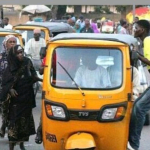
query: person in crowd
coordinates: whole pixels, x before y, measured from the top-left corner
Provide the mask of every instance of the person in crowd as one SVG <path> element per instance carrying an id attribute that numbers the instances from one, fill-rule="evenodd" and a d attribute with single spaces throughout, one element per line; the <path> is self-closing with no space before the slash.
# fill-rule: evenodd
<path id="1" fill-rule="evenodd" d="M 94 33 L 99 33 L 99 31 L 96 23 L 94 22 L 91 23 L 91 28 L 93 29 Z"/>
<path id="2" fill-rule="evenodd" d="M 29 21 L 26 22 L 26 24 L 29 24 L 35 21 L 33 21 L 33 16 L 32 15 L 28 15 L 29 17 Z"/>
<path id="3" fill-rule="evenodd" d="M 134 23 L 138 22 L 139 21 L 139 17 L 136 16 L 134 19 Z"/>
<path id="4" fill-rule="evenodd" d="M 41 30 L 39 28 L 35 28 L 37 29 L 34 29 L 33 34 L 34 32 L 34 38 L 30 39 L 27 44 L 26 49 L 26 53 L 32 57 L 32 59 L 31 59 L 36 70 L 39 70 L 39 67 L 41 63 L 39 54 L 40 52 L 41 47 L 46 47 L 46 44 L 45 39 L 44 39 L 40 37 L 41 35 Z"/>
<path id="5" fill-rule="evenodd" d="M 99 33 L 101 33 L 101 29 L 102 25 L 101 27 L 101 21 L 99 20 L 97 20 L 97 25 Z"/>
<path id="6" fill-rule="evenodd" d="M 116 32 L 117 34 L 120 33 L 121 27 L 121 25 L 124 20 L 125 19 L 120 19 L 120 20 L 117 25 L 116 28 Z"/>
<path id="7" fill-rule="evenodd" d="M 7 61 L 7 56 L 10 49 L 17 44 L 17 40 L 15 36 L 13 35 L 8 35 L 4 38 L 3 43 L 3 49 L 0 54 L 0 96 L 2 93 L 2 76 L 4 72 L 7 67 L 8 62 Z M 2 125 L 0 129 L 0 136 L 3 137 L 5 136 L 5 131 L 7 124 L 5 120 L 5 117 L 3 113 L 3 105 L 1 106 L 2 108 Z"/>
<path id="8" fill-rule="evenodd" d="M 111 85 L 110 78 L 106 69 L 101 66 L 98 66 L 96 63 L 97 54 L 93 52 L 94 53 L 88 52 L 87 50 L 86 55 L 83 56 L 83 60 L 82 61 L 83 65 L 78 68 L 76 72 L 74 80 L 77 84 L 78 85 L 83 88 L 104 88 L 111 87 Z"/>
<path id="9" fill-rule="evenodd" d="M 80 15 L 78 20 L 77 21 L 78 23 L 79 21 L 82 29 L 85 25 L 84 16 L 82 15 Z"/>
<path id="10" fill-rule="evenodd" d="M 76 22 L 76 18 L 74 16 L 71 18 L 72 22 L 72 27 L 74 27 Z"/>
<path id="11" fill-rule="evenodd" d="M 94 32 L 90 25 L 90 20 L 89 19 L 85 19 L 85 25 L 81 30 L 80 32 L 83 33 L 94 33 Z"/>
<path id="12" fill-rule="evenodd" d="M 128 25 L 126 21 L 123 20 L 120 25 L 121 25 L 120 32 L 119 30 L 118 34 L 129 34 L 127 29 Z"/>
<path id="13" fill-rule="evenodd" d="M 133 31 L 133 25 L 130 23 L 129 22 L 127 29 L 129 34 L 132 35 Z"/>
<path id="14" fill-rule="evenodd" d="M 12 29 L 12 25 L 10 24 L 9 23 L 9 18 L 6 17 L 3 19 L 4 29 Z"/>
<path id="15" fill-rule="evenodd" d="M 134 35 L 135 25 L 138 20 L 139 22 L 139 17 L 136 16 L 134 19 L 132 29 L 132 35 Z"/>
<path id="16" fill-rule="evenodd" d="M 127 147 L 128 145 L 128 150 L 138 150 L 140 145 L 140 141 L 141 133 L 145 120 L 145 117 L 147 113 L 150 109 L 150 87 L 148 87 L 143 94 L 141 94 L 139 98 L 135 100 L 133 107 L 131 117 L 129 129 L 129 141 Z M 139 37 L 143 43 L 148 35 L 150 30 L 150 25 L 148 21 L 146 20 L 140 20 L 136 22 L 135 27 L 134 33 L 134 37 Z M 140 60 L 144 63 L 148 65 L 150 65 L 150 60 L 145 57 L 143 57 L 147 54 L 142 55 L 138 52 L 137 51 L 137 55 L 139 59 Z M 143 46 L 145 52 L 145 49 L 150 47 L 147 46 L 144 44 Z M 148 52 L 149 49 L 147 49 Z"/>
<path id="17" fill-rule="evenodd" d="M 67 21 L 68 24 L 72 27 L 74 27 L 75 23 L 74 21 L 76 20 L 73 18 L 69 18 Z"/>
<path id="18" fill-rule="evenodd" d="M 74 30 L 75 28 L 76 33 L 80 33 L 81 30 L 81 26 L 79 22 L 76 22 L 75 25 Z"/>
<path id="19" fill-rule="evenodd" d="M 23 48 L 19 45 L 16 45 L 9 50 L 7 59 L 8 61 L 8 65 L 2 76 L 2 90 L 1 99 L 3 103 L 5 112 L 5 118 L 7 119 L 8 125 L 8 132 L 9 146 L 9 150 L 14 150 L 14 147 L 16 143 L 20 143 L 20 148 L 21 150 L 25 150 L 24 143 L 24 142 L 29 140 L 29 136 L 35 134 L 35 126 L 33 117 L 32 112 L 32 108 L 34 108 L 36 104 L 35 103 L 35 97 L 33 88 L 33 84 L 38 81 L 42 81 L 42 79 L 39 79 L 33 66 L 32 62 L 29 58 L 25 57 L 24 56 L 24 52 Z"/>

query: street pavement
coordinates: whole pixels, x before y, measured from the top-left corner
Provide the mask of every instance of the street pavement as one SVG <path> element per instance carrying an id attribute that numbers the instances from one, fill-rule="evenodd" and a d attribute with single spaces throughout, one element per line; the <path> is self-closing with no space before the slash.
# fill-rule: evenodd
<path id="1" fill-rule="evenodd" d="M 150 126 L 144 126 L 143 130 L 142 131 L 141 142 L 140 149 L 138 150 L 150 150 Z M 40 117 L 41 109 L 41 94 L 39 93 L 38 92 L 36 100 L 37 104 L 37 107 L 33 109 L 33 113 L 35 122 L 36 128 L 37 129 Z M 26 150 L 44 150 L 43 145 L 41 144 L 37 144 L 34 142 L 35 136 L 34 134 L 32 137 L 31 135 L 29 142 L 26 142 L 25 145 Z M 4 139 L 0 138 L 0 150 L 6 150 L 10 149 L 7 147 L 9 147 L 8 142 L 7 135 L 3 138 Z M 16 145 L 15 148 L 15 150 L 20 150 L 19 145 Z M 1 125 L 1 113 L 0 115 L 0 127 Z"/>

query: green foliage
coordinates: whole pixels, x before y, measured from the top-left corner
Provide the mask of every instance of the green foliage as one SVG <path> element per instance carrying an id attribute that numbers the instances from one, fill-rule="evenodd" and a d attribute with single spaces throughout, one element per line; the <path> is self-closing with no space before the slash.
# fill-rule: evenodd
<path id="1" fill-rule="evenodd" d="M 95 12 L 98 13 L 104 13 L 111 14 L 112 13 L 107 5 L 105 6 L 99 5 L 101 6 L 94 6 Z"/>
<path id="2" fill-rule="evenodd" d="M 95 12 L 98 13 L 103 13 L 103 9 L 102 6 L 94 6 Z"/>
<path id="3" fill-rule="evenodd" d="M 107 14 L 111 14 L 112 13 L 109 8 L 110 7 L 106 6 L 103 8 L 103 11 Z"/>
<path id="4" fill-rule="evenodd" d="M 127 9 L 131 9 L 132 11 L 133 5 L 115 5 L 117 11 L 119 12 L 123 12 L 127 10 Z M 143 7 L 144 6 L 148 6 L 146 5 L 136 5 L 135 8 Z"/>
<path id="5" fill-rule="evenodd" d="M 125 9 L 129 6 L 127 5 L 115 5 L 117 12 L 123 12 L 127 10 Z"/>
<path id="6" fill-rule="evenodd" d="M 50 8 L 51 8 L 52 5 L 45 5 Z"/>
<path id="7" fill-rule="evenodd" d="M 22 9 L 26 7 L 27 6 L 29 5 L 22 5 Z"/>
<path id="8" fill-rule="evenodd" d="M 57 15 L 57 19 L 61 19 L 62 17 L 66 12 L 67 5 L 58 5 Z"/>

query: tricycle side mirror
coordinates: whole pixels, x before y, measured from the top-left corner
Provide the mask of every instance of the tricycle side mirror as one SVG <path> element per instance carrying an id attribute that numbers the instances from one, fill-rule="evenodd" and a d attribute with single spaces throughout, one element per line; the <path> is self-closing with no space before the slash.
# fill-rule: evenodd
<path id="1" fill-rule="evenodd" d="M 138 59 L 138 53 L 136 51 L 132 50 L 130 53 L 131 65 L 133 66 L 137 63 Z"/>
<path id="2" fill-rule="evenodd" d="M 22 38 L 22 42 L 25 47 L 25 38 Z"/>
<path id="3" fill-rule="evenodd" d="M 46 58 L 46 49 L 48 48 L 44 47 L 41 47 L 40 52 L 40 57 L 42 60 L 45 56 Z"/>

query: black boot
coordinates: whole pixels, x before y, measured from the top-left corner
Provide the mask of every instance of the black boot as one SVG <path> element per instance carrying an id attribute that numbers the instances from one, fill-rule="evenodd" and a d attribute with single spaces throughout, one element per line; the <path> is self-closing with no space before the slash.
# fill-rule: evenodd
<path id="1" fill-rule="evenodd" d="M 37 131 L 35 139 L 35 143 L 40 144 L 41 144 L 43 140 L 42 137 L 42 123 L 40 118 L 40 121 Z"/>
<path id="2" fill-rule="evenodd" d="M 5 123 L 3 123 L 0 130 L 0 135 L 3 139 L 5 135 L 6 126 Z"/>
<path id="3" fill-rule="evenodd" d="M 37 133 L 35 139 L 35 143 L 40 144 L 41 144 L 43 140 L 42 139 L 42 131 L 37 131 Z"/>
<path id="4" fill-rule="evenodd" d="M 22 150 L 26 150 L 24 146 L 24 142 L 20 142 L 20 149 Z"/>
<path id="5" fill-rule="evenodd" d="M 14 150 L 15 143 L 10 142 L 9 145 L 9 150 Z"/>

